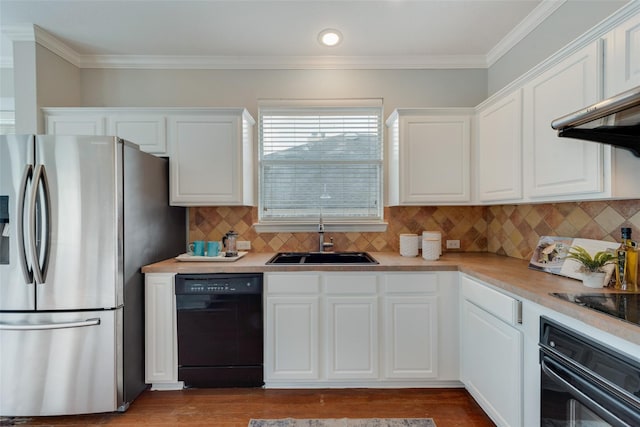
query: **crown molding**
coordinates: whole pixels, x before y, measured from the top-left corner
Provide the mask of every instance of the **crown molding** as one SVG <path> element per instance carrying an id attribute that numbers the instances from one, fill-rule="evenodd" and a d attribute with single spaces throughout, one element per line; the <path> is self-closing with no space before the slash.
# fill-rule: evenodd
<path id="1" fill-rule="evenodd" d="M 31 24 L 16 24 L 14 25 L 3 25 L 1 30 L 3 35 L 7 37 L 11 42 L 20 41 L 36 41 L 35 29 L 38 26 Z"/>
<path id="2" fill-rule="evenodd" d="M 528 35 L 568 0 L 543 0 L 536 8 L 488 52 L 486 56 L 487 67 L 491 67 L 494 64 Z"/>
<path id="3" fill-rule="evenodd" d="M 75 66 L 80 67 L 82 56 L 63 42 L 51 34 L 35 24 L 19 24 L 15 25 L 7 25 L 2 27 L 2 34 L 8 38 L 11 42 L 20 42 L 24 41 L 35 42 L 46 48 Z M 13 58 L 2 57 L 1 63 L 3 67 L 11 68 L 13 65 Z"/>
<path id="4" fill-rule="evenodd" d="M 24 24 L 3 27 L 2 32 L 12 41 L 34 41 L 79 68 L 130 69 L 292 69 L 300 70 L 307 69 L 464 69 L 487 68 L 485 55 L 400 56 L 209 56 L 159 55 L 82 55 L 51 34 L 36 25 Z M 12 67 L 12 61 L 2 57 L 0 64 L 6 67 Z"/>
<path id="5" fill-rule="evenodd" d="M 279 56 L 147 56 L 125 55 L 93 55 L 95 56 L 81 56 L 78 67 L 83 68 L 116 68 L 139 69 L 440 69 L 463 68 L 486 68 L 486 61 L 484 55 L 452 56 Z"/>

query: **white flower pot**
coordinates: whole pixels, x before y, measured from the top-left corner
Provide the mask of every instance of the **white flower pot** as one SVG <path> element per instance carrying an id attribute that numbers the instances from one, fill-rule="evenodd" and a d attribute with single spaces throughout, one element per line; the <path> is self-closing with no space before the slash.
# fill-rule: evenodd
<path id="1" fill-rule="evenodd" d="M 582 281 L 584 286 L 591 288 L 603 288 L 606 274 L 603 272 L 596 272 L 592 273 L 584 273 Z"/>

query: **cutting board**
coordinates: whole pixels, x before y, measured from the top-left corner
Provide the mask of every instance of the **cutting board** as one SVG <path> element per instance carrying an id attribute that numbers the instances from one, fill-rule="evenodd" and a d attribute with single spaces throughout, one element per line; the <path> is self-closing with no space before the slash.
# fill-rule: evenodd
<path id="1" fill-rule="evenodd" d="M 530 261 L 529 268 L 580 280 L 583 278 L 583 273 L 579 271 L 580 263 L 572 259 L 565 259 L 569 249 L 573 246 L 579 246 L 585 249 L 591 256 L 600 251 L 604 251 L 608 249 L 615 249 L 619 247 L 621 243 L 588 239 L 551 236 L 542 236 L 539 241 Z M 609 277 L 615 270 L 615 266 L 611 263 L 606 269 Z M 545 249 L 550 253 L 545 254 Z M 548 248 L 554 248 L 549 252 Z"/>

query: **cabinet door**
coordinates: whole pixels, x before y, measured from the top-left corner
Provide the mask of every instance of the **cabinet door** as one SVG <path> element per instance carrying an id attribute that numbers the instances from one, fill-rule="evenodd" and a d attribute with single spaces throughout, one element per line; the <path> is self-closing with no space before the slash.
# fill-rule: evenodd
<path id="1" fill-rule="evenodd" d="M 612 50 L 606 52 L 605 65 L 605 79 L 607 91 L 604 95 L 608 97 L 640 85 L 640 14 L 637 14 L 616 28 L 613 32 L 613 43 Z"/>
<path id="2" fill-rule="evenodd" d="M 132 142 L 138 145 L 142 151 L 158 155 L 167 155 L 166 128 L 165 116 L 160 115 L 113 115 L 108 118 L 109 126 L 109 134 L 114 135 Z"/>
<path id="3" fill-rule="evenodd" d="M 478 184 L 479 200 L 483 202 L 509 200 L 518 200 L 522 198 L 522 102 L 521 89 L 482 109 L 478 116 L 478 131 L 479 131 L 477 148 L 478 168 Z"/>
<path id="4" fill-rule="evenodd" d="M 386 378 L 403 378 L 407 379 L 434 378 L 438 376 L 438 323 L 437 296 L 394 296 L 386 295 L 384 299 L 385 374 Z"/>
<path id="5" fill-rule="evenodd" d="M 328 296 L 326 300 L 326 307 L 325 318 L 327 322 L 327 379 L 343 379 L 378 378 L 378 357 L 377 296 L 354 296 L 350 297 L 336 296 Z"/>
<path id="6" fill-rule="evenodd" d="M 168 124 L 171 158 L 170 170 L 171 204 L 183 206 L 198 205 L 242 205 L 241 193 L 243 180 L 242 173 L 241 145 L 242 128 L 239 116 L 223 115 L 212 115 L 210 116 L 173 116 L 169 118 Z"/>
<path id="7" fill-rule="evenodd" d="M 524 143 L 525 187 L 530 197 L 541 199 L 550 196 L 566 196 L 598 193 L 603 191 L 603 149 L 601 144 L 568 138 L 559 138 L 556 131 L 549 126 L 552 120 L 596 102 L 599 96 L 599 79 L 601 64 L 600 49 L 598 43 L 593 43 L 540 75 L 524 87 Z"/>
<path id="8" fill-rule="evenodd" d="M 145 383 L 153 383 L 153 389 L 182 389 L 182 384 L 178 382 L 177 335 L 176 304 L 174 286 L 174 274 L 156 273 L 158 274 L 145 274 Z"/>
<path id="9" fill-rule="evenodd" d="M 470 118 L 466 116 L 408 116 L 400 118 L 400 170 L 400 204 L 444 203 L 449 202 L 466 202 L 470 200 Z"/>
<path id="10" fill-rule="evenodd" d="M 268 296 L 266 300 L 265 321 L 265 381 L 276 380 L 312 380 L 319 379 L 319 364 L 318 360 L 319 344 L 319 321 L 318 316 L 319 296 Z"/>
<path id="11" fill-rule="evenodd" d="M 326 345 L 323 352 L 326 358 L 328 379 L 378 379 L 378 304 L 377 300 L 378 278 L 377 274 L 361 273 L 325 273 L 323 277 L 323 286 L 325 295 L 323 316 L 325 329 Z"/>
<path id="12" fill-rule="evenodd" d="M 498 426 L 517 426 L 522 425 L 522 349 L 523 343 L 521 332 L 465 299 L 462 308 L 461 335 L 462 333 L 461 363 L 462 367 L 461 378 L 467 389 Z"/>
<path id="13" fill-rule="evenodd" d="M 105 135 L 105 121 L 106 117 L 101 115 L 70 115 L 51 116 L 47 114 L 46 119 L 46 133 L 52 135 Z"/>

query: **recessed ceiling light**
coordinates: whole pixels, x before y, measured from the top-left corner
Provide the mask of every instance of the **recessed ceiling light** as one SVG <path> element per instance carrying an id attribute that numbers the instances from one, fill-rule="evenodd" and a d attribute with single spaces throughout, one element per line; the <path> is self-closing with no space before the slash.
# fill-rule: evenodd
<path id="1" fill-rule="evenodd" d="M 318 40 L 321 44 L 325 46 L 332 47 L 338 45 L 342 40 L 342 35 L 339 30 L 331 29 L 326 29 L 321 31 L 318 36 Z"/>

